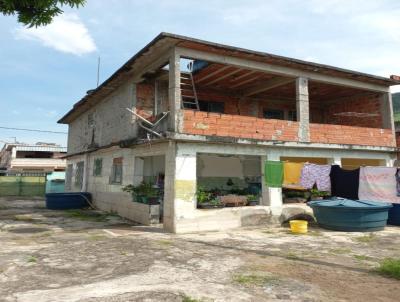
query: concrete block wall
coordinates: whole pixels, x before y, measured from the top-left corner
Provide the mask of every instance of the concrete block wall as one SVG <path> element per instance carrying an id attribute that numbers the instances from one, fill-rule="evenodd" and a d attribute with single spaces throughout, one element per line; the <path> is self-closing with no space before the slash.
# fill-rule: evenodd
<path id="1" fill-rule="evenodd" d="M 126 148 L 122 149 L 118 147 L 113 147 L 88 154 L 70 157 L 67 161 L 68 164 L 73 164 L 72 182 L 71 191 L 81 191 L 75 185 L 75 174 L 77 161 L 85 161 L 85 168 L 87 172 L 87 189 L 84 190 L 92 193 L 93 201 L 96 207 L 102 210 L 115 213 L 121 216 L 136 222 L 147 225 L 151 224 L 150 217 L 150 206 L 134 202 L 131 195 L 122 191 L 122 187 L 134 183 L 135 157 L 140 156 L 165 155 L 167 144 L 163 144 L 155 144 L 151 146 L 146 145 L 140 146 L 134 149 Z M 122 184 L 114 184 L 110 183 L 110 177 L 112 168 L 113 158 L 123 157 L 123 173 Z M 102 171 L 101 176 L 93 176 L 94 161 L 98 158 L 102 158 Z"/>
<path id="2" fill-rule="evenodd" d="M 298 122 L 259 118 L 247 116 L 222 114 L 216 113 L 211 113 L 189 110 L 184 110 L 184 114 L 183 133 L 205 135 L 213 135 L 233 137 L 267 140 L 294 141 L 298 141 Z"/>

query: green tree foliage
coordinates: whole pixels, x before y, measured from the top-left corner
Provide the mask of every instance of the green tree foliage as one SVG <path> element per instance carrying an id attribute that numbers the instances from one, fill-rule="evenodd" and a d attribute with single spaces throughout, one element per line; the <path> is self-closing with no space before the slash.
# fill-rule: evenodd
<path id="1" fill-rule="evenodd" d="M 0 0 L 0 12 L 4 15 L 18 15 L 18 21 L 29 27 L 36 27 L 46 25 L 51 23 L 54 17 L 62 13 L 63 13 L 62 6 L 68 6 L 72 8 L 76 7 L 77 8 L 85 4 L 85 0 Z"/>

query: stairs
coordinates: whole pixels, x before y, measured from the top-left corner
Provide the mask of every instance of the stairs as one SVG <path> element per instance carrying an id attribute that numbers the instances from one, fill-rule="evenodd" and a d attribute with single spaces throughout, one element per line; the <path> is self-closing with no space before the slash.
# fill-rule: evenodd
<path id="1" fill-rule="evenodd" d="M 191 72 L 181 72 L 181 79 L 180 77 L 181 85 L 181 91 L 182 107 L 188 109 L 200 110 L 197 94 L 194 82 L 193 76 Z M 188 67 L 190 71 L 192 66 L 192 65 L 191 62 Z"/>

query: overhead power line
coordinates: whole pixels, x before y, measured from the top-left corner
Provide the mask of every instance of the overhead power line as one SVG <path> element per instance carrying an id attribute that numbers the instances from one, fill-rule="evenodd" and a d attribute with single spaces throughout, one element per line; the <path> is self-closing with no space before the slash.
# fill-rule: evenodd
<path id="1" fill-rule="evenodd" d="M 44 130 L 34 129 L 18 128 L 8 127 L 0 126 L 0 129 L 15 130 L 22 131 L 37 132 L 46 133 L 63 134 L 68 134 L 67 132 L 57 131 Z"/>

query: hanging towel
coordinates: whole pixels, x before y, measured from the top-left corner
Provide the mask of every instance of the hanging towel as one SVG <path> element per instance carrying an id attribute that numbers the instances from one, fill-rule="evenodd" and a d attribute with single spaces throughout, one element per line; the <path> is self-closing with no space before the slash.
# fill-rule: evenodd
<path id="1" fill-rule="evenodd" d="M 279 161 L 265 161 L 265 168 L 264 172 L 265 180 L 266 185 L 270 187 L 282 187 L 283 177 L 283 162 Z"/>
<path id="2" fill-rule="evenodd" d="M 396 180 L 396 195 L 399 196 L 400 196 L 400 169 L 398 168 L 397 167 L 396 176 L 395 174 Z"/>
<path id="3" fill-rule="evenodd" d="M 332 165 L 330 175 L 331 182 L 331 186 L 332 196 L 345 198 L 354 200 L 358 200 L 359 183 L 360 169 L 351 170 L 347 170 L 343 169 L 338 165 Z"/>
<path id="4" fill-rule="evenodd" d="M 303 189 L 300 185 L 300 181 L 301 173 L 304 163 L 300 163 L 284 162 L 284 175 L 283 186 L 286 188 L 299 189 Z"/>
<path id="5" fill-rule="evenodd" d="M 308 163 L 305 163 L 303 168 L 301 172 L 300 185 L 307 189 L 312 189 L 315 183 L 319 191 L 325 191 L 330 192 L 331 188 L 330 177 L 331 165 L 320 165 Z"/>
<path id="6" fill-rule="evenodd" d="M 359 194 L 359 199 L 362 200 L 377 201 L 393 203 L 400 203 L 400 197 L 397 196 L 396 191 L 396 175 L 397 169 L 392 167 L 360 167 Z"/>

